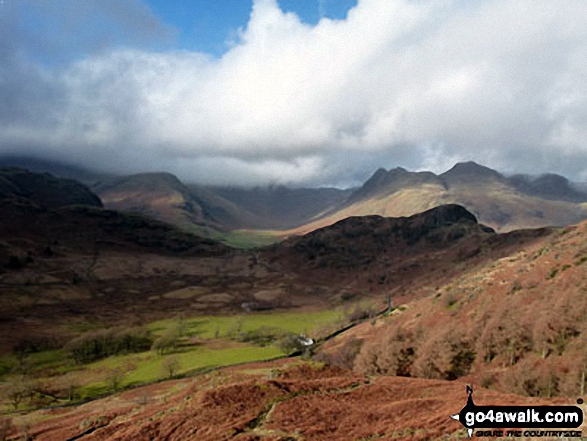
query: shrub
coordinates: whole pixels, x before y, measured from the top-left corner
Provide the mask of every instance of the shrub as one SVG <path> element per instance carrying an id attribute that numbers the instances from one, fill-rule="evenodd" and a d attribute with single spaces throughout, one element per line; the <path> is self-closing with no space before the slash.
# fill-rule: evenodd
<path id="1" fill-rule="evenodd" d="M 372 304 L 357 304 L 351 309 L 350 309 L 345 312 L 345 319 L 349 322 L 354 322 L 367 319 L 372 318 L 376 316 L 376 307 Z"/>
<path id="2" fill-rule="evenodd" d="M 280 339 L 277 344 L 278 348 L 284 353 L 289 354 L 299 351 L 303 351 L 306 347 L 302 342 L 299 335 L 292 333 L 288 333 L 290 334 L 283 335 Z"/>
<path id="3" fill-rule="evenodd" d="M 110 385 L 112 390 L 116 392 L 119 389 L 122 382 L 124 380 L 125 376 L 124 372 L 119 368 L 113 368 L 115 369 L 110 370 L 107 375 L 107 381 Z"/>
<path id="4" fill-rule="evenodd" d="M 470 371 L 476 356 L 475 352 L 470 348 L 468 342 L 464 342 L 460 345 L 453 345 L 451 349 L 454 354 L 450 362 L 450 367 L 446 373 L 446 380 L 454 380 L 463 376 L 467 375 Z"/>
<path id="5" fill-rule="evenodd" d="M 365 374 L 372 375 L 387 375 L 410 376 L 415 353 L 412 335 L 396 327 L 390 329 L 389 335 L 379 340 L 367 343 L 362 346 L 359 353 L 356 358 L 354 365 L 357 370 Z"/>
<path id="6" fill-rule="evenodd" d="M 16 411 L 19 408 L 20 404 L 24 401 L 26 397 L 30 395 L 31 388 L 30 387 L 30 383 L 23 378 L 17 380 L 12 382 L 6 390 L 6 396 Z"/>
<path id="7" fill-rule="evenodd" d="M 503 384 L 507 390 L 517 394 L 538 397 L 550 397 L 559 395 L 559 387 L 560 379 L 556 371 L 556 361 L 550 360 L 540 360 L 536 355 L 530 355 L 524 359 L 508 372 L 508 375 L 504 377 Z"/>
<path id="8" fill-rule="evenodd" d="M 444 298 L 444 305 L 447 309 L 451 309 L 455 307 L 457 304 L 457 299 L 454 293 L 451 291 L 452 292 L 448 292 Z"/>
<path id="9" fill-rule="evenodd" d="M 558 268 L 553 268 L 548 277 L 548 279 L 552 279 L 555 278 L 559 270 Z"/>
<path id="10" fill-rule="evenodd" d="M 180 359 L 176 356 L 168 356 L 163 362 L 161 366 L 161 372 L 162 376 L 166 376 L 168 378 L 172 378 L 178 371 L 181 367 Z"/>
<path id="11" fill-rule="evenodd" d="M 266 346 L 271 344 L 278 340 L 284 336 L 284 331 L 280 329 L 263 326 L 257 329 L 245 332 L 239 332 L 235 338 L 237 341 L 244 342 L 250 342 L 260 346 Z"/>
<path id="12" fill-rule="evenodd" d="M 412 374 L 419 377 L 430 378 L 435 378 L 452 380 L 468 374 L 475 360 L 476 355 L 472 348 L 467 335 L 461 330 L 450 329 L 439 333 L 432 332 L 420 341 L 413 366 Z"/>

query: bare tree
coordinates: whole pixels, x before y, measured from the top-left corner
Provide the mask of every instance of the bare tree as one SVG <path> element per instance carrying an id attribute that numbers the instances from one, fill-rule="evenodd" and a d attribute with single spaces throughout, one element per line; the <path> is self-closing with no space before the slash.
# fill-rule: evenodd
<path id="1" fill-rule="evenodd" d="M 375 375 L 406 375 L 410 368 L 412 363 L 411 356 L 413 352 L 411 335 L 396 326 L 390 329 L 388 336 L 369 343 L 365 343 L 356 359 L 355 364 L 356 369 L 366 374 Z"/>
<path id="2" fill-rule="evenodd" d="M 532 350 L 533 344 L 533 334 L 531 324 L 525 321 L 523 317 L 516 316 L 516 312 L 515 308 L 503 308 L 499 314 L 495 314 L 487 323 L 477 343 L 476 348 L 477 352 L 481 354 L 486 362 L 490 362 L 496 357 L 500 359 L 504 367 L 516 364 L 524 355 Z"/>
<path id="3" fill-rule="evenodd" d="M 111 370 L 110 370 L 107 376 L 107 381 L 111 387 L 112 391 L 118 391 L 123 380 L 124 380 L 125 376 L 124 371 L 120 368 L 115 368 Z"/>
<path id="4" fill-rule="evenodd" d="M 30 393 L 30 388 L 28 383 L 23 376 L 23 377 L 17 379 L 11 383 L 6 392 L 7 397 L 13 406 L 15 411 Z"/>

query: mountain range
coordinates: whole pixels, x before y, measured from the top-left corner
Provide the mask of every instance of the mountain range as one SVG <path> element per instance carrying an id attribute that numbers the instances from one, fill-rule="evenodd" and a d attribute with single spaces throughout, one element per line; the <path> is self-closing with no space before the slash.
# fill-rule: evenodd
<path id="1" fill-rule="evenodd" d="M 20 158 L 3 158 L 0 164 L 23 166 L 29 162 L 33 171 L 49 171 L 60 177 L 76 178 L 85 184 L 99 197 L 106 208 L 129 212 L 137 212 L 174 225 L 185 231 L 212 238 L 234 245 L 252 246 L 274 242 L 289 236 L 303 234 L 352 216 L 378 215 L 395 217 L 409 216 L 443 204 L 458 204 L 464 206 L 483 223 L 501 232 L 524 228 L 532 228 L 573 224 L 587 218 L 587 192 L 583 184 L 572 182 L 560 175 L 546 174 L 538 176 L 518 175 L 506 176 L 487 167 L 471 162 L 459 163 L 449 170 L 439 175 L 429 172 L 412 172 L 399 167 L 391 170 L 379 169 L 360 187 L 347 189 L 327 188 L 291 188 L 276 186 L 247 188 L 231 187 L 209 187 L 193 183 L 184 183 L 170 173 L 144 173 L 126 176 L 112 176 L 43 161 Z"/>
<path id="2" fill-rule="evenodd" d="M 565 225 L 578 222 L 587 216 L 587 195 L 579 185 L 570 182 L 562 176 L 550 174 L 536 177 L 517 175 L 507 177 L 491 169 L 472 162 L 457 164 L 446 172 L 439 175 L 429 172 L 411 172 L 401 168 L 389 170 L 380 169 L 346 200 L 326 213 L 295 229 L 290 230 L 286 234 L 302 234 L 350 216 L 359 216 L 375 214 L 394 217 L 411 215 L 439 205 L 454 203 L 462 205 L 472 212 L 483 223 L 501 232 L 522 228 L 533 228 L 554 225 Z"/>

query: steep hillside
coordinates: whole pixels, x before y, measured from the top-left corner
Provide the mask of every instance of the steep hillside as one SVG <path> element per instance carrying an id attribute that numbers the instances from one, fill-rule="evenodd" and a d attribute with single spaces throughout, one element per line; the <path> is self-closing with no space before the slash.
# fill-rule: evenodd
<path id="1" fill-rule="evenodd" d="M 335 293 L 333 299 L 358 298 L 373 296 L 381 300 L 388 295 L 396 299 L 409 300 L 421 295 L 420 288 L 439 284 L 450 279 L 464 270 L 502 256 L 549 233 L 547 229 L 522 231 L 505 234 L 496 234 L 491 228 L 478 224 L 474 216 L 459 205 L 445 205 L 405 218 L 384 218 L 379 216 L 351 217 L 301 237 L 294 237 L 260 252 L 261 258 L 278 266 L 285 272 L 293 274 L 313 286 L 316 292 Z"/>
<path id="2" fill-rule="evenodd" d="M 174 175 L 166 173 L 144 173 L 113 179 L 96 185 L 93 189 L 102 199 L 107 208 L 129 212 L 138 212 L 177 226 L 188 231 L 197 231 L 197 227 L 209 227 L 219 230 L 238 227 L 255 222 L 254 216 L 241 209 L 232 203 L 218 196 L 211 191 L 202 187 L 196 186 L 187 187 Z"/>
<path id="3" fill-rule="evenodd" d="M 311 222 L 298 228 L 283 232 L 284 235 L 303 234 L 351 216 L 377 215 L 394 217 L 411 215 L 444 204 L 460 204 L 467 208 L 483 223 L 501 232 L 524 228 L 537 228 L 547 226 L 562 226 L 579 222 L 587 217 L 587 194 L 581 191 L 564 177 L 556 175 L 546 175 L 535 178 L 520 176 L 506 177 L 495 171 L 472 162 L 456 164 L 451 170 L 439 175 L 428 172 L 410 172 L 400 168 L 387 171 L 380 169 L 343 203 Z"/>
<path id="4" fill-rule="evenodd" d="M 235 256 L 231 249 L 215 241 L 188 234 L 171 225 L 137 214 L 126 214 L 100 208 L 98 198 L 85 187 L 72 181 L 57 179 L 45 174 L 11 170 L 2 172 L 0 206 L 0 282 L 0 354 L 15 345 L 15 339 L 30 337 L 34 339 L 59 337 L 63 330 L 62 324 L 78 320 L 102 320 L 112 323 L 124 322 L 141 310 L 148 316 L 169 313 L 185 305 L 173 299 L 147 300 L 152 295 L 161 295 L 184 286 L 200 282 L 203 274 L 217 274 L 224 270 L 234 272 L 236 279 L 239 270 L 246 266 L 246 257 Z"/>
<path id="5" fill-rule="evenodd" d="M 336 361 L 345 359 L 347 364 L 364 373 L 447 379 L 466 377 L 468 381 L 507 392 L 533 396 L 583 396 L 586 387 L 585 350 L 587 335 L 587 279 L 584 265 L 587 260 L 587 221 L 576 226 L 561 229 L 496 261 L 466 270 L 449 282 L 429 286 L 427 298 L 402 306 L 375 326 L 362 325 L 325 350 L 324 359 Z M 349 342 L 353 342 L 354 352 L 349 363 Z"/>

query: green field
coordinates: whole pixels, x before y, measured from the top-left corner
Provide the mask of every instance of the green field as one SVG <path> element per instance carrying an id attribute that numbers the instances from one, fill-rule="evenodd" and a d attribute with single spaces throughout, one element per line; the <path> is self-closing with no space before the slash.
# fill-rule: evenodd
<path id="1" fill-rule="evenodd" d="M 173 330 L 178 330 L 178 345 L 165 352 L 150 350 L 138 353 L 111 356 L 91 363 L 78 364 L 63 350 L 44 351 L 28 355 L 23 364 L 14 356 L 0 357 L 0 390 L 4 390 L 1 410 L 14 409 L 7 391 L 15 383 L 35 384 L 35 388 L 44 388 L 61 399 L 47 402 L 42 405 L 59 404 L 66 402 L 63 390 L 69 388 L 75 389 L 75 399 L 85 399 L 127 387 L 198 372 L 205 369 L 275 358 L 284 354 L 278 347 L 275 341 L 252 341 L 249 336 L 268 335 L 276 339 L 280 336 L 293 333 L 316 337 L 326 329 L 335 327 L 343 318 L 343 312 L 330 310 L 317 312 L 288 312 L 260 313 L 232 316 L 207 316 L 169 319 L 150 323 L 146 327 L 154 340 Z M 31 408 L 42 404 L 25 404 L 24 399 L 19 409 Z M 173 374 L 166 366 L 173 362 Z M 88 327 L 89 333 L 94 327 Z"/>
<path id="2" fill-rule="evenodd" d="M 212 228 L 193 224 L 193 223 L 186 222 L 178 224 L 181 229 L 192 234 L 219 241 L 231 247 L 245 249 L 258 248 L 266 246 L 282 241 L 284 238 L 273 231 L 253 230 L 235 230 L 224 232 L 219 231 Z"/>
<path id="3" fill-rule="evenodd" d="M 288 332 L 311 334 L 322 326 L 335 323 L 343 319 L 343 312 L 334 310 L 306 313 L 262 313 L 227 316 L 207 316 L 185 319 L 185 325 L 188 335 L 195 336 L 206 339 L 224 337 L 233 332 L 240 330 L 245 332 L 259 329 L 263 327 L 270 328 L 278 328 Z M 155 334 L 160 333 L 177 321 L 177 319 L 171 319 L 151 323 L 148 327 Z"/>

